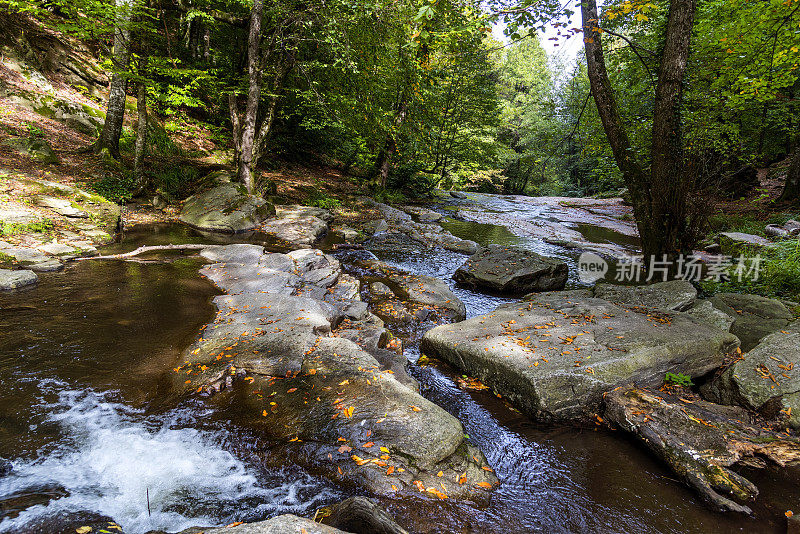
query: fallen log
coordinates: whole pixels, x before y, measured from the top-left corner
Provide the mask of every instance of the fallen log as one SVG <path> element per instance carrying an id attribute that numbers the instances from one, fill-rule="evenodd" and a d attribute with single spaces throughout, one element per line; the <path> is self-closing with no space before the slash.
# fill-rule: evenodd
<path id="1" fill-rule="evenodd" d="M 86 257 L 78 257 L 72 261 L 95 260 L 128 260 L 134 257 L 148 252 L 159 251 L 190 250 L 200 250 L 210 247 L 206 244 L 189 244 L 175 245 L 172 244 L 168 245 L 164 245 L 142 246 L 130 252 L 110 255 Z"/>

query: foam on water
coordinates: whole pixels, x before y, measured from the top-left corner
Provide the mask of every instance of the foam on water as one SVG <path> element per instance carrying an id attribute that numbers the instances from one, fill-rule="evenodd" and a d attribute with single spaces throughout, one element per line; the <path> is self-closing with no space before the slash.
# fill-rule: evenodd
<path id="1" fill-rule="evenodd" d="M 221 446 L 222 435 L 184 427 L 194 416 L 187 410 L 177 410 L 158 418 L 146 417 L 140 411 L 112 400 L 110 394 L 87 391 L 61 390 L 55 403 L 39 406 L 48 410 L 45 421 L 60 426 L 64 437 L 29 461 L 16 460 L 11 475 L 0 480 L 0 501 L 50 488 L 59 488 L 54 497 L 45 504 L 36 504 L 0 521 L 0 532 L 17 532 L 36 524 L 45 524 L 50 519 L 77 513 L 95 513 L 112 518 L 130 534 L 141 533 L 153 529 L 176 531 L 196 525 L 218 525 L 242 519 L 263 517 L 280 513 L 301 513 L 336 496 L 305 473 L 255 473 Z M 146 496 L 148 491 L 151 511 L 149 516 Z"/>

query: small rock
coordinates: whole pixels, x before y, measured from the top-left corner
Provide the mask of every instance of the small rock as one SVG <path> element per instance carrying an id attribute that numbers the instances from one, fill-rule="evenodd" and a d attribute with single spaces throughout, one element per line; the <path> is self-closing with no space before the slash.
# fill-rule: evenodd
<path id="1" fill-rule="evenodd" d="M 466 199 L 470 198 L 464 193 L 457 191 L 451 191 L 449 192 L 451 196 L 451 197 L 459 199 Z"/>
<path id="2" fill-rule="evenodd" d="M 387 231 L 389 227 L 387 221 L 384 219 L 379 219 L 366 222 L 362 227 L 364 231 L 372 235 Z"/>
<path id="3" fill-rule="evenodd" d="M 16 270 L 0 269 L 0 289 L 5 290 L 11 290 L 34 284 L 38 281 L 38 277 L 32 270 Z"/>
<path id="4" fill-rule="evenodd" d="M 31 138 L 13 138 L 5 141 L 5 144 L 12 148 L 16 152 L 26 155 L 36 161 L 46 164 L 58 164 L 59 160 L 52 148 L 45 139 Z"/>
<path id="5" fill-rule="evenodd" d="M 73 254 L 77 251 L 75 248 L 67 245 L 55 242 L 52 242 L 38 247 L 38 250 L 56 256 L 60 256 Z"/>
<path id="6" fill-rule="evenodd" d="M 37 263 L 34 263 L 27 266 L 29 269 L 35 272 L 54 272 L 63 270 L 65 265 L 56 259 L 49 259 L 49 260 Z"/>
<path id="7" fill-rule="evenodd" d="M 369 285 L 370 293 L 374 297 L 379 299 L 382 298 L 393 298 L 394 294 L 390 288 L 385 284 L 381 282 L 374 282 Z"/>

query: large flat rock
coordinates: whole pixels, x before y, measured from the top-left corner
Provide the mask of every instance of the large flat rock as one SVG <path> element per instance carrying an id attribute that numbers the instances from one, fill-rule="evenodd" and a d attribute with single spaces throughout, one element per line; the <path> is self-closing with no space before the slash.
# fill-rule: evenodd
<path id="1" fill-rule="evenodd" d="M 765 415 L 787 421 L 790 426 L 800 429 L 800 322 L 794 322 L 785 329 L 768 335 L 753 349 L 737 359 L 703 389 L 705 396 L 717 402 L 728 404 L 737 404 L 755 410 L 762 411 Z"/>
<path id="2" fill-rule="evenodd" d="M 757 497 L 758 489 L 754 484 L 731 468 L 736 465 L 755 467 L 765 467 L 765 460 L 776 466 L 796 465 L 800 463 L 800 441 L 785 434 L 771 431 L 756 421 L 751 421 L 751 415 L 742 408 L 716 405 L 696 398 L 686 398 L 659 391 L 651 391 L 633 388 L 625 388 L 611 391 L 605 398 L 607 419 L 632 434 L 661 459 L 686 483 L 696 489 L 711 506 L 718 510 L 751 513 L 746 503 Z"/>
<path id="3" fill-rule="evenodd" d="M 348 534 L 340 530 L 326 525 L 317 523 L 312 520 L 289 514 L 285 514 L 265 521 L 250 523 L 246 523 L 230 527 L 208 528 L 191 528 L 185 530 L 178 534 Z"/>
<path id="4" fill-rule="evenodd" d="M 228 233 L 237 233 L 255 229 L 261 222 L 275 213 L 274 207 L 262 198 L 244 193 L 236 185 L 228 183 L 194 195 L 185 201 L 180 214 L 179 220 L 189 225 L 203 230 Z"/>
<path id="5" fill-rule="evenodd" d="M 292 460 L 340 481 L 383 495 L 423 492 L 439 498 L 481 499 L 497 479 L 483 468 L 488 466 L 480 451 L 465 440 L 463 427 L 456 418 L 423 397 L 415 389 L 416 382 L 405 374 L 405 357 L 386 349 L 380 339 L 389 340 L 379 319 L 370 313 L 363 302 L 345 297 L 352 292 L 352 280 L 345 279 L 346 288 L 336 291 L 345 275 L 338 260 L 317 250 L 297 250 L 287 254 L 271 254 L 254 245 L 210 246 L 200 254 L 214 263 L 205 266 L 201 272 L 226 293 L 213 299 L 219 314 L 204 330 L 195 344 L 186 350 L 172 377 L 175 390 L 182 395 L 201 395 L 236 415 L 237 420 L 255 429 Z"/>
<path id="6" fill-rule="evenodd" d="M 603 393 L 625 384 L 653 385 L 662 383 L 666 372 L 681 373 L 695 377 L 703 375 L 722 365 L 723 359 L 737 348 L 738 340 L 729 333 L 698 323 L 685 314 L 660 312 L 643 308 L 625 308 L 601 299 L 554 293 L 539 294 L 530 302 L 514 303 L 501 306 L 491 313 L 456 324 L 439 326 L 427 332 L 423 338 L 421 348 L 425 354 L 444 360 L 488 385 L 534 419 L 545 421 L 565 421 L 589 417 L 599 409 Z"/>
<path id="7" fill-rule="evenodd" d="M 568 268 L 565 262 L 542 256 L 533 252 L 496 245 L 492 245 L 473 255 L 454 273 L 453 277 L 458 283 L 474 287 L 484 288 L 496 292 L 521 296 L 530 292 L 550 291 L 564 289 L 568 275 Z"/>

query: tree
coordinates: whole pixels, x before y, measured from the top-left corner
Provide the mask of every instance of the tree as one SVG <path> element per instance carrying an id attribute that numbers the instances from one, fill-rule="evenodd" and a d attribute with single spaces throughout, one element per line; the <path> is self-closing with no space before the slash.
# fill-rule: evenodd
<path id="1" fill-rule="evenodd" d="M 691 36 L 696 5 L 695 0 L 671 0 L 660 60 L 654 102 L 649 169 L 640 162 L 636 155 L 621 117 L 606 66 L 596 0 L 583 0 L 581 7 L 585 52 L 591 89 L 605 133 L 632 199 L 634 213 L 645 257 L 660 259 L 664 256 L 671 257 L 690 249 L 692 237 L 688 224 L 687 201 L 694 185 L 691 173 L 683 157 L 680 108 L 683 82 L 689 56 Z"/>
<path id="2" fill-rule="evenodd" d="M 123 126 L 131 49 L 131 25 L 134 0 L 115 0 L 116 12 L 112 61 L 113 65 L 113 74 L 109 92 L 105 122 L 99 137 L 93 146 L 96 152 L 107 149 L 115 159 L 120 159 L 119 142 Z"/>
<path id="3" fill-rule="evenodd" d="M 794 150 L 790 165 L 788 169 L 784 188 L 778 202 L 784 202 L 796 203 L 800 202 L 800 144 L 797 145 Z"/>

